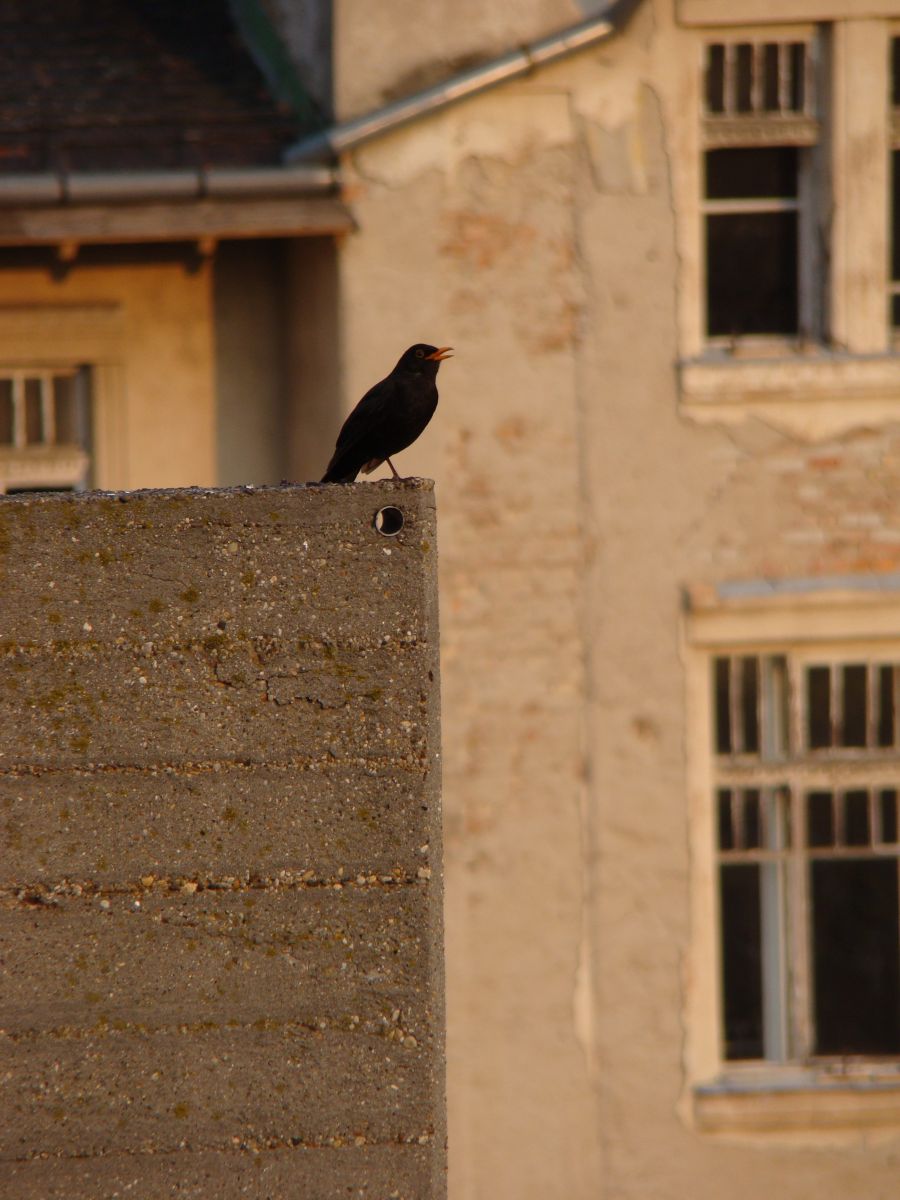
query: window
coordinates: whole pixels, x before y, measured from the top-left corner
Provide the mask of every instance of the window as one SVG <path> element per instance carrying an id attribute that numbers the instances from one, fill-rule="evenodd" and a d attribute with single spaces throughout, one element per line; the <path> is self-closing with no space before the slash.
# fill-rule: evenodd
<path id="1" fill-rule="evenodd" d="M 80 489 L 89 485 L 91 472 L 91 411 L 89 391 L 89 373 L 86 368 L 66 367 L 18 366 L 14 368 L 0 368 L 0 492 Z"/>
<path id="2" fill-rule="evenodd" d="M 817 117 L 817 40 L 811 36 L 808 40 L 714 42 L 705 47 L 703 144 L 704 148 L 703 216 L 705 241 L 705 310 L 707 339 L 735 339 L 751 336 L 822 337 L 822 255 L 815 231 L 822 189 L 818 186 L 820 129 Z"/>
<path id="3" fill-rule="evenodd" d="M 861 660 L 799 651 L 713 657 L 709 682 L 713 716 L 713 776 L 721 977 L 721 1060 L 802 1063 L 831 1058 L 900 1056 L 900 824 L 897 805 L 900 786 L 900 661 Z"/>

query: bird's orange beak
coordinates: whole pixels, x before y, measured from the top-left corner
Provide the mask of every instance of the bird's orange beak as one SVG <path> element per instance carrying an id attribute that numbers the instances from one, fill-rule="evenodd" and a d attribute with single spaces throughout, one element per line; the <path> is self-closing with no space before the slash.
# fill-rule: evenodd
<path id="1" fill-rule="evenodd" d="M 446 358 L 452 356 L 453 348 L 448 346 L 444 347 L 438 348 L 433 354 L 426 356 L 426 361 L 442 361 Z"/>

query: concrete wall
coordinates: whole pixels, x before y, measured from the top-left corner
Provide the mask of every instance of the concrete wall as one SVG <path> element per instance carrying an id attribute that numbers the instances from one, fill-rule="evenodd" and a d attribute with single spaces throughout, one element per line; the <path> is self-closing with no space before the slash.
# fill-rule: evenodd
<path id="1" fill-rule="evenodd" d="M 695 974 L 691 951 L 687 746 L 709 735 L 689 723 L 682 656 L 682 595 L 685 584 L 734 578 L 897 568 L 897 425 L 882 412 L 874 428 L 807 419 L 801 432 L 757 411 L 702 422 L 684 410 L 678 388 L 680 269 L 675 190 L 686 154 L 680 131 L 692 125 L 697 44 L 674 24 L 671 3 L 646 3 L 617 40 L 362 147 L 342 162 L 361 233 L 344 241 L 340 257 L 345 409 L 416 339 L 456 346 L 458 356 L 441 367 L 439 412 L 421 440 L 397 459 L 399 471 L 435 476 L 442 510 L 440 539 L 447 877 L 448 1035 L 451 1194 L 462 1200 L 534 1200 L 548 1196 L 653 1200 L 783 1197 L 891 1196 L 896 1189 L 897 1131 L 845 1128 L 790 1138 L 707 1137 L 693 1128 L 685 1103 L 688 999 L 696 987 L 716 988 L 712 958 Z M 424 58 L 431 27 L 476 44 L 499 9 L 456 23 L 430 8 L 421 41 L 410 37 L 403 4 L 346 34 L 350 45 L 368 40 L 386 49 L 342 82 L 348 111 L 376 102 Z M 532 6 L 503 12 L 528 30 Z"/>
<path id="2" fill-rule="evenodd" d="M 443 1011 L 434 506 L 428 485 L 11 498 L 0 503 L 0 810 L 3 844 L 0 872 L 0 1191 L 7 1200 L 26 1197 L 312 1195 L 440 1196 L 444 1194 Z M 387 503 L 406 515 L 402 533 L 387 539 L 372 528 L 373 512 Z"/>

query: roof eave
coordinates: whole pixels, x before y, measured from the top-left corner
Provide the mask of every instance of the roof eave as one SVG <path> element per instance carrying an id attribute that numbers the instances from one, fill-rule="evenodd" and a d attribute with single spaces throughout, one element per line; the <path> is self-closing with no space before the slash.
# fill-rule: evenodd
<path id="1" fill-rule="evenodd" d="M 284 151 L 283 160 L 290 164 L 309 163 L 336 156 L 385 133 L 511 80 L 528 74 L 540 67 L 609 40 L 620 32 L 642 0 L 615 0 L 603 14 L 578 23 L 463 72 L 431 87 L 298 141 Z"/>
<path id="2" fill-rule="evenodd" d="M 78 245 L 195 241 L 207 248 L 224 239 L 317 236 L 344 234 L 355 227 L 352 215 L 340 196 L 336 171 L 328 166 L 300 166 L 291 168 L 211 169 L 204 171 L 158 171 L 0 176 L 0 246 L 65 245 L 70 258 Z"/>

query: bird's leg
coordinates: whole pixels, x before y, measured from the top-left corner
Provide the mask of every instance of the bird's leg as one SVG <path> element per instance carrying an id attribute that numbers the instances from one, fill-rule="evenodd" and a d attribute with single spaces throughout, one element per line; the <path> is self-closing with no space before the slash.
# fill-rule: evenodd
<path id="1" fill-rule="evenodd" d="M 385 460 L 390 468 L 392 472 L 394 479 L 398 481 L 403 481 L 403 477 L 400 476 L 396 470 L 390 458 L 386 456 Z"/>

